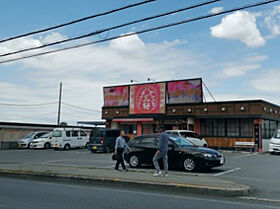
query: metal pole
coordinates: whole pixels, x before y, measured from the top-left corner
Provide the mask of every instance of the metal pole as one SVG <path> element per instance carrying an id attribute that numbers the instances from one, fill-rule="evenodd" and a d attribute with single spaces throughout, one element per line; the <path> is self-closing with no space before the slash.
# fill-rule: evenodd
<path id="1" fill-rule="evenodd" d="M 62 90 L 62 82 L 60 82 L 60 87 L 59 98 L 58 113 L 57 125 L 61 124 L 60 123 L 60 118 L 61 108 L 61 104 Z"/>

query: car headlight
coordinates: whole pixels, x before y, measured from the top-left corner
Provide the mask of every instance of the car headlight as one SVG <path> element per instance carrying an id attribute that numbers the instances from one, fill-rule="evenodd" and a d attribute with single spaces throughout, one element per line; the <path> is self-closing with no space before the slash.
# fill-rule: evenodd
<path id="1" fill-rule="evenodd" d="M 212 158 L 214 156 L 212 154 L 204 153 L 203 156 L 207 158 Z"/>

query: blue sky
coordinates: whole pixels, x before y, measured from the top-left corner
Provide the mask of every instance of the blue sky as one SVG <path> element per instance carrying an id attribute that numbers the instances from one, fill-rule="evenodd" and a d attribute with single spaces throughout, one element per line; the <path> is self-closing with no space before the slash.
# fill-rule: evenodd
<path id="1" fill-rule="evenodd" d="M 63 100 L 61 120 L 73 124 L 82 120 L 101 120 L 101 108 L 103 104 L 102 86 L 127 83 L 133 79 L 145 83 L 148 77 L 160 81 L 164 80 L 202 77 L 217 101 L 251 99 L 262 99 L 280 105 L 280 93 L 279 88 L 280 78 L 279 55 L 278 51 L 280 43 L 280 2 L 228 14 L 161 30 L 77 49 L 0 65 L 0 121 L 48 123 L 56 123 L 59 82 L 63 82 Z M 110 0 L 98 1 L 93 0 L 67 1 L 10 0 L 1 2 L 0 13 L 0 40 L 16 35 L 59 24 L 83 17 L 121 7 L 138 1 L 132 0 L 114 1 Z M 80 35 L 133 20 L 189 6 L 204 1 L 156 0 L 158 1 L 102 17 L 69 26 L 52 31 L 4 43 L 0 44 L 0 52 L 2 53 L 40 45 L 60 39 Z M 146 22 L 137 24 L 72 43 L 40 50 L 57 49 L 61 47 L 114 36 L 183 20 L 258 2 L 257 0 L 244 1 L 240 0 L 224 0 L 220 2 Z M 20 106 L 24 104 L 53 103 L 45 106 Z M 204 89 L 207 102 L 212 100 Z M 84 108 L 79 109 L 68 104 Z M 10 57 L 0 59 L 4 60 Z"/>

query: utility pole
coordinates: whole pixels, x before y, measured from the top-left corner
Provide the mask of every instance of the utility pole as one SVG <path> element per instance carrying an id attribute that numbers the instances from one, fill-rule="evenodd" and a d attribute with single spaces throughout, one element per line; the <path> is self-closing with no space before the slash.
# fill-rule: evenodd
<path id="1" fill-rule="evenodd" d="M 59 98 L 58 113 L 57 125 L 61 124 L 60 123 L 60 118 L 61 108 L 61 104 L 62 90 L 62 82 L 60 82 L 60 85 Z"/>

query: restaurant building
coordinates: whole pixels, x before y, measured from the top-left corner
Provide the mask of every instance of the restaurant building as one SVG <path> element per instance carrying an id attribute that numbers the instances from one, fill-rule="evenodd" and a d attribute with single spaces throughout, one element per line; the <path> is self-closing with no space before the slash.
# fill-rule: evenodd
<path id="1" fill-rule="evenodd" d="M 119 128 L 125 130 L 132 138 L 136 135 L 149 134 L 156 133 L 161 126 L 167 129 L 177 129 L 192 130 L 204 137 L 207 141 L 209 147 L 231 148 L 235 147 L 236 142 L 254 142 L 259 151 L 262 151 L 263 144 L 262 139 L 269 139 L 277 128 L 280 126 L 280 106 L 261 100 L 228 101 L 210 102 L 203 102 L 203 97 L 202 78 L 193 79 L 136 84 L 117 86 L 109 86 L 103 88 L 104 98 L 104 105 L 102 108 L 102 118 L 106 120 L 106 126 L 110 128 Z"/>

